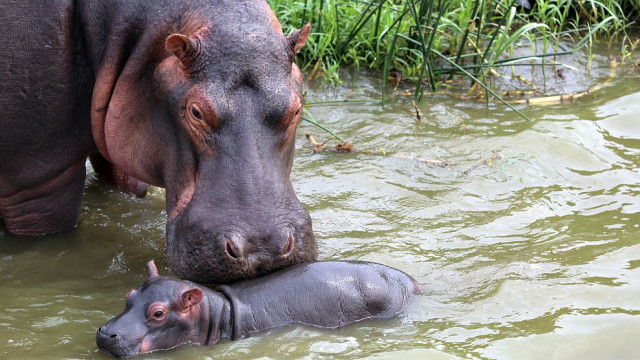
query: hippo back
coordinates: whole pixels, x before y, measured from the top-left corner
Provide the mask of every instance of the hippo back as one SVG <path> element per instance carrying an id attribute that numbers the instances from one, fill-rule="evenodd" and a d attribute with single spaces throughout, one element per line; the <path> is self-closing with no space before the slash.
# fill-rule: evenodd
<path id="1" fill-rule="evenodd" d="M 234 338 L 240 338 L 255 332 L 292 323 L 297 323 L 326 328 L 336 328 L 354 322 L 372 318 L 390 318 L 400 313 L 406 306 L 414 294 L 422 293 L 422 290 L 415 280 L 402 271 L 379 264 L 362 262 L 336 261 L 334 262 L 320 262 L 296 265 L 282 271 L 259 279 L 240 282 L 229 286 L 221 286 L 215 289 L 225 294 L 230 300 L 234 309 Z"/>

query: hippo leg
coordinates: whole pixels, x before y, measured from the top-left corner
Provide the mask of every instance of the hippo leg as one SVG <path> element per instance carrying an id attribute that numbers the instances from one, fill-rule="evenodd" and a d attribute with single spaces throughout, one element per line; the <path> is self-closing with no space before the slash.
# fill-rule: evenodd
<path id="1" fill-rule="evenodd" d="M 90 157 L 91 164 L 96 173 L 103 179 L 123 192 L 132 194 L 138 197 L 143 197 L 145 196 L 150 185 L 134 178 L 124 172 L 104 158 L 101 154 L 92 154 Z"/>
<path id="2" fill-rule="evenodd" d="M 82 159 L 69 167 L 56 177 L 44 183 L 31 188 L 22 190 L 5 197 L 0 198 L 0 213 L 9 232 L 19 235 L 40 235 L 71 230 L 77 225 L 79 216 L 85 178 L 85 160 Z"/>

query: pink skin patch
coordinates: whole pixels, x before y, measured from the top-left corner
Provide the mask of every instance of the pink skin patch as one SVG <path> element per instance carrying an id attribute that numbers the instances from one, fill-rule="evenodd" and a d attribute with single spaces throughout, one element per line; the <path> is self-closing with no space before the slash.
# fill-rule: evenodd
<path id="1" fill-rule="evenodd" d="M 168 221 L 171 222 L 184 210 L 191 200 L 195 189 L 195 181 L 190 181 L 188 185 L 184 189 L 178 198 L 178 201 L 172 209 L 168 216 Z"/>
<path id="2" fill-rule="evenodd" d="M 151 351 L 151 344 L 149 340 L 145 337 L 144 337 L 141 342 L 141 346 L 140 349 L 139 354 L 143 354 L 147 353 Z"/>

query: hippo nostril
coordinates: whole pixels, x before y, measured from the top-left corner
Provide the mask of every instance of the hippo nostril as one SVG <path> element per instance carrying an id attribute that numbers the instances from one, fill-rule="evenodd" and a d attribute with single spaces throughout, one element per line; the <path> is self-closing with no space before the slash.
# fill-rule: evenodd
<path id="1" fill-rule="evenodd" d="M 293 251 L 294 247 L 294 237 L 292 232 L 290 232 L 288 237 L 287 242 L 281 253 L 283 256 L 287 256 Z"/>
<path id="2" fill-rule="evenodd" d="M 114 334 L 116 333 L 110 335 L 111 340 L 112 339 L 114 339 L 118 337 L 118 334 Z"/>
<path id="3" fill-rule="evenodd" d="M 231 240 L 227 240 L 226 243 L 226 251 L 229 256 L 234 259 L 238 259 L 240 257 L 238 249 L 236 247 Z"/>

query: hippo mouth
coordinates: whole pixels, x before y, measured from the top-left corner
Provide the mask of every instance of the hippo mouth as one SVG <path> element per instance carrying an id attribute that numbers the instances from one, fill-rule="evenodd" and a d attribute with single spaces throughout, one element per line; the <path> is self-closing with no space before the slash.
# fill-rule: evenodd
<path id="1" fill-rule="evenodd" d="M 174 348 L 192 343 L 193 342 L 186 342 L 165 347 L 159 347 L 153 348 L 151 342 L 144 335 L 141 341 L 136 340 L 128 344 L 124 344 L 124 341 L 121 341 L 112 335 L 104 334 L 102 327 L 97 330 L 96 338 L 99 350 L 111 356 L 119 358 L 131 358 L 140 355 L 149 354 L 158 351 L 164 351 L 174 349 Z"/>
<path id="2" fill-rule="evenodd" d="M 129 358 L 141 354 L 142 343 L 138 341 L 132 342 L 125 341 L 119 336 L 115 334 L 109 334 L 104 331 L 104 326 L 97 329 L 96 337 L 96 341 L 99 350 L 109 355 L 120 358 Z"/>
<path id="3" fill-rule="evenodd" d="M 134 350 L 130 352 L 129 350 L 116 349 L 108 349 L 104 347 L 99 346 L 98 349 L 108 355 L 119 358 L 130 358 L 139 355 L 144 354 Z"/>

